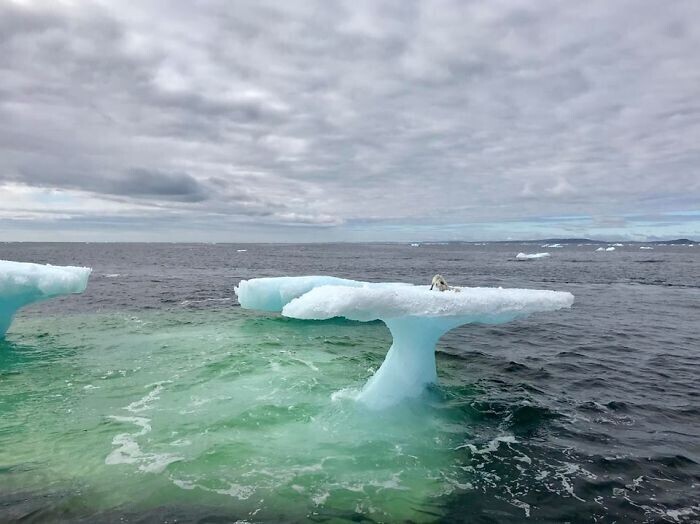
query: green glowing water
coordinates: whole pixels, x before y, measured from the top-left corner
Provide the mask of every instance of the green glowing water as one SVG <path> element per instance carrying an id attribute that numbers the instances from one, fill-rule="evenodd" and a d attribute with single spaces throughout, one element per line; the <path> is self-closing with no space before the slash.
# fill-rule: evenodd
<path id="1" fill-rule="evenodd" d="M 58 511 L 86 514 L 124 510 L 140 512 L 168 506 L 201 507 L 253 520 L 298 519 L 313 516 L 347 519 L 358 513 L 380 520 L 430 521 L 439 515 L 442 498 L 467 487 L 464 468 L 468 456 L 459 446 L 465 442 L 469 425 L 462 410 L 452 408 L 449 399 L 451 368 L 465 364 L 437 359 L 444 389 L 388 412 L 365 411 L 342 391 L 360 387 L 382 362 L 391 340 L 388 331 L 382 323 L 302 322 L 236 309 L 217 312 L 141 313 L 18 319 L 0 349 L 0 492 L 18 497 L 53 496 Z"/>

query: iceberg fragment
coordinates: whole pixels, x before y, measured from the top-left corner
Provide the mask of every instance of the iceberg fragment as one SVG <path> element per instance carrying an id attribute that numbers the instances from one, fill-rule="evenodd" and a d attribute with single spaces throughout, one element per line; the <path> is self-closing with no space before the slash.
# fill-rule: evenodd
<path id="1" fill-rule="evenodd" d="M 62 295 L 83 292 L 86 288 L 91 269 L 85 267 L 57 266 L 15 262 L 0 260 L 0 338 L 4 335 L 9 327 L 15 314 L 18 309 L 34 302 Z"/>
<path id="2" fill-rule="evenodd" d="M 458 291 L 431 291 L 428 286 L 415 286 L 408 284 L 375 284 L 353 281 L 351 285 L 329 285 L 315 277 L 299 277 L 302 283 L 296 289 L 307 288 L 312 284 L 316 284 L 281 306 L 282 315 L 293 318 L 322 320 L 339 317 L 360 321 L 382 320 L 388 327 L 393 337 L 393 342 L 382 365 L 360 392 L 358 400 L 373 408 L 380 409 L 394 404 L 405 398 L 419 396 L 426 386 L 437 381 L 435 361 L 435 346 L 441 335 L 454 328 L 468 323 L 501 324 L 539 311 L 551 311 L 572 306 L 574 298 L 571 293 L 543 290 L 488 288 L 462 288 Z M 257 301 L 249 295 L 257 289 L 262 290 L 269 296 L 274 295 L 271 288 L 290 288 L 290 276 L 285 279 L 267 279 L 260 285 L 254 279 L 247 281 L 244 287 L 248 296 L 240 302 L 244 308 L 253 303 L 272 304 L 267 298 Z"/>
<path id="3" fill-rule="evenodd" d="M 519 260 L 531 260 L 536 259 L 545 258 L 550 256 L 550 253 L 546 252 L 530 254 L 526 254 L 526 253 L 521 252 L 516 255 L 516 259 Z"/>

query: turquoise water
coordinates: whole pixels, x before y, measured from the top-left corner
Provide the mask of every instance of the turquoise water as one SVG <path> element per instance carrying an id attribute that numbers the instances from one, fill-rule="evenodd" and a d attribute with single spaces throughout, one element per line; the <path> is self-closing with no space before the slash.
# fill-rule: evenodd
<path id="1" fill-rule="evenodd" d="M 470 431 L 462 413 L 439 401 L 444 393 L 428 392 L 424 398 L 387 413 L 368 412 L 343 395 L 343 387 L 360 387 L 382 361 L 391 338 L 384 325 L 333 321 L 321 323 L 295 321 L 237 309 L 233 311 L 60 316 L 47 318 L 18 318 L 0 354 L 1 368 L 0 483 L 3 493 L 51 493 L 60 501 L 49 511 L 94 514 L 121 508 L 142 512 L 173 504 L 227 511 L 242 518 L 292 519 L 318 515 L 347 517 L 354 512 L 386 520 L 433 520 L 441 499 L 468 483 L 463 467 L 469 463 L 469 452 L 459 448 Z M 441 369 L 449 386 L 450 364 Z"/>

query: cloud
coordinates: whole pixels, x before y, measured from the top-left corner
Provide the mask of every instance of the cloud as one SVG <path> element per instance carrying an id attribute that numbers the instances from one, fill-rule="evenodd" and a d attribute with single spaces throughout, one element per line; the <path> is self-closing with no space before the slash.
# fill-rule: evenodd
<path id="1" fill-rule="evenodd" d="M 152 171 L 145 169 L 135 168 L 130 170 L 123 176 L 118 178 L 110 183 L 108 190 L 112 194 L 139 197 L 148 197 L 177 200 L 188 202 L 200 202 L 208 198 L 208 191 L 201 183 L 186 173 L 166 173 L 158 171 Z"/>
<path id="2" fill-rule="evenodd" d="M 459 1 L 52 2 L 0 0 L 0 208 L 19 210 L 8 198 L 19 187 L 32 188 L 24 209 L 47 232 L 58 226 L 47 209 L 60 207 L 62 215 L 87 221 L 79 199 L 112 203 L 103 220 L 139 220 L 144 229 L 175 216 L 182 231 L 199 228 L 213 232 L 219 223 L 237 231 L 265 231 L 265 239 L 393 238 L 397 224 L 406 231 L 428 229 L 433 236 L 462 223 L 455 235 L 477 235 L 485 223 L 507 226 L 524 217 L 603 216 L 612 221 L 631 214 L 662 215 L 669 212 L 699 210 L 700 102 L 700 5 L 681 0 L 664 10 L 650 0 L 576 4 Z M 92 232 L 100 233 L 99 205 L 89 211 Z M 29 202 L 45 189 L 46 214 Z M 74 196 L 70 204 L 60 201 L 67 193 Z"/>

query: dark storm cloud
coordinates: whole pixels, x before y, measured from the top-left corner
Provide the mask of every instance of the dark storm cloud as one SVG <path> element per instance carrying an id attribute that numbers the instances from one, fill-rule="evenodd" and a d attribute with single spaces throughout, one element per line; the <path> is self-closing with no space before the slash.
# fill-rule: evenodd
<path id="1" fill-rule="evenodd" d="M 243 224 L 339 226 L 358 224 L 420 226 L 512 221 L 521 217 L 592 216 L 614 221 L 623 216 L 695 209 L 700 198 L 700 104 L 697 93 L 700 82 L 700 3 L 680 0 L 662 8 L 653 1 L 533 2 L 404 1 L 230 2 L 220 1 L 52 2 L 0 0 L 0 182 L 8 195 L 22 187 L 77 191 L 118 204 L 124 216 L 155 217 L 173 213 L 194 225 L 207 217 Z M 61 202 L 60 213 L 72 213 Z"/>
<path id="2" fill-rule="evenodd" d="M 135 168 L 128 171 L 124 176 L 117 179 L 111 184 L 111 193 L 128 196 L 142 196 L 178 200 L 189 202 L 199 202 L 207 199 L 207 191 L 204 186 L 191 176 L 183 173 L 166 173 Z"/>

